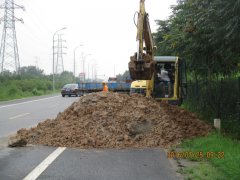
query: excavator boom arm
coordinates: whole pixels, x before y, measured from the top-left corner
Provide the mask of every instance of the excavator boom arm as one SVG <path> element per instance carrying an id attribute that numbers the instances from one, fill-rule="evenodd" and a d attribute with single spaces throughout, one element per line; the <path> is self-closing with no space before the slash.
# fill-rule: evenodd
<path id="1" fill-rule="evenodd" d="M 137 30 L 137 34 L 138 50 L 135 54 L 135 55 L 130 57 L 129 68 L 130 74 L 132 79 L 135 80 L 151 80 L 154 69 L 153 52 L 153 41 L 151 33 L 151 31 L 149 23 L 148 15 L 145 11 L 145 3 L 144 5 L 145 0 L 140 0 L 140 10 L 138 13 Z"/>

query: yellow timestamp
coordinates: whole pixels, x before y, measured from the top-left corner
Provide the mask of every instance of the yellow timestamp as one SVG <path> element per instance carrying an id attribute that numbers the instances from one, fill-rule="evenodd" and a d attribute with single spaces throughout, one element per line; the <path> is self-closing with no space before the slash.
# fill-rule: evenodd
<path id="1" fill-rule="evenodd" d="M 205 159 L 216 158 L 223 159 L 225 154 L 224 153 L 223 151 L 216 152 L 206 151 L 208 152 L 198 151 L 194 152 L 190 151 L 170 151 L 168 152 L 167 153 L 167 158 L 178 158 L 176 159 L 185 158 L 185 159 L 192 158 L 207 158 Z"/>

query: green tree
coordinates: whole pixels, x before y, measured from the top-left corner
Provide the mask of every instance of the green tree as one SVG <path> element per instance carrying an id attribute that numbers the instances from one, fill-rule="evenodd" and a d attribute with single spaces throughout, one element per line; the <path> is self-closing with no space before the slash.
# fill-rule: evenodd
<path id="1" fill-rule="evenodd" d="M 240 46 L 239 40 L 240 40 L 239 30 L 240 26 L 240 19 L 239 15 L 240 9 L 240 0 L 235 1 L 231 0 L 230 1 L 214 0 L 181 0 L 173 9 L 173 13 L 167 21 L 157 21 L 158 28 L 157 33 L 153 34 L 155 42 L 158 45 L 157 54 L 162 55 L 178 55 L 186 59 L 190 70 L 197 76 L 210 78 L 221 75 L 230 75 L 237 71 L 237 65 L 240 60 L 239 50 Z"/>
<path id="2" fill-rule="evenodd" d="M 61 88 L 63 85 L 68 84 L 73 82 L 73 77 L 74 79 L 73 73 L 68 71 L 65 71 L 60 74 L 56 75 L 55 80 L 56 78 L 56 86 L 57 88 Z"/>
<path id="3" fill-rule="evenodd" d="M 23 66 L 25 67 L 21 67 L 20 72 L 21 76 L 24 77 L 42 77 L 44 74 L 44 70 L 40 69 L 35 66 Z"/>

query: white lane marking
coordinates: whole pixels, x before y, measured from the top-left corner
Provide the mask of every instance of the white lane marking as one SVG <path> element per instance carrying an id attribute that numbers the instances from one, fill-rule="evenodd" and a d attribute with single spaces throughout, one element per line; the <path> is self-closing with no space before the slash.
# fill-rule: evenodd
<path id="1" fill-rule="evenodd" d="M 15 119 L 29 115 L 31 113 L 23 113 L 25 114 L 20 114 L 13 117 L 8 118 L 11 120 Z"/>
<path id="2" fill-rule="evenodd" d="M 49 108 L 55 108 L 59 106 L 60 105 L 51 105 L 53 106 L 49 106 Z"/>
<path id="3" fill-rule="evenodd" d="M 25 102 L 13 104 L 8 105 L 4 106 L 0 106 L 0 110 L 2 108 L 10 107 L 18 105 L 25 104 L 33 102 L 42 101 L 43 100 L 50 99 L 58 97 L 61 97 L 59 95 L 57 96 L 55 96 L 47 98 L 39 99 Z"/>
<path id="4" fill-rule="evenodd" d="M 44 170 L 59 156 L 66 148 L 67 147 L 60 147 L 58 148 L 53 152 L 43 161 L 31 172 L 22 180 L 33 180 L 37 179 Z"/>

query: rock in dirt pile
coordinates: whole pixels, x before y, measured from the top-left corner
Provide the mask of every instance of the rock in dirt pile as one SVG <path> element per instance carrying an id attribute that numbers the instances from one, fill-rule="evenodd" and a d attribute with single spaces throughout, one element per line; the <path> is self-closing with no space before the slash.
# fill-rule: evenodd
<path id="1" fill-rule="evenodd" d="M 101 93 L 93 93 L 82 97 L 63 112 L 58 114 L 57 119 L 48 119 L 35 127 L 30 129 L 22 129 L 18 131 L 17 136 L 21 140 L 30 144 L 40 144 L 50 146 L 79 147 L 80 148 L 117 148 L 140 147 L 166 147 L 177 144 L 185 138 L 206 135 L 210 131 L 211 127 L 198 119 L 196 116 L 188 112 L 177 107 L 161 104 L 153 99 L 147 98 L 140 95 L 134 95 L 130 96 L 125 94 L 111 93 L 99 92 Z"/>

